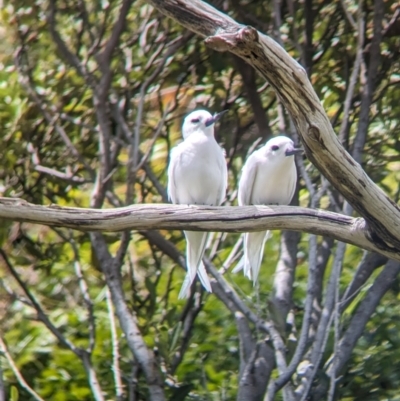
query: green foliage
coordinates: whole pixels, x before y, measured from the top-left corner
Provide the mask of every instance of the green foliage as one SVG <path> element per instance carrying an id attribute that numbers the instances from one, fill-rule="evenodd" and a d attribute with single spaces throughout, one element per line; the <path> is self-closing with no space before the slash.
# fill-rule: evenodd
<path id="1" fill-rule="evenodd" d="M 400 386 L 400 378 L 397 373 L 399 370 L 399 346 L 398 331 L 400 326 L 398 302 L 398 289 L 394 291 L 390 291 L 385 297 L 382 304 L 378 307 L 376 312 L 368 324 L 365 334 L 360 340 L 351 360 L 348 365 L 347 373 L 342 380 L 342 387 L 340 391 L 342 399 L 349 397 L 355 400 L 379 400 L 384 399 L 397 400 Z"/>

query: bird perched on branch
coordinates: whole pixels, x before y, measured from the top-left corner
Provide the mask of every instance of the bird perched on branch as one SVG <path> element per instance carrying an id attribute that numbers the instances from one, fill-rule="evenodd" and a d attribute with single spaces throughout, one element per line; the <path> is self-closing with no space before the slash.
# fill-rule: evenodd
<path id="1" fill-rule="evenodd" d="M 206 110 L 198 110 L 191 113 L 185 118 L 182 129 L 184 141 L 172 150 L 168 173 L 168 194 L 171 201 L 175 204 L 186 204 L 219 206 L 224 201 L 227 185 L 227 168 L 224 151 L 217 143 L 214 136 L 214 125 L 227 110 L 213 116 Z M 184 231 L 187 243 L 186 257 L 187 273 L 178 298 L 184 298 L 188 296 L 190 287 L 197 273 L 202 284 L 207 291 L 211 292 L 211 286 L 202 259 L 206 245 L 208 233 L 200 232 Z"/>
<path id="2" fill-rule="evenodd" d="M 294 157 L 295 154 L 302 152 L 302 149 L 296 149 L 293 142 L 290 138 L 283 136 L 277 136 L 268 141 L 263 147 L 253 152 L 243 166 L 241 177 L 239 182 L 238 197 L 238 201 L 239 205 L 288 205 L 293 197 L 296 185 L 297 178 L 297 174 Z M 262 259 L 265 242 L 267 238 L 268 232 L 264 231 L 244 234 L 244 256 L 233 271 L 234 273 L 244 268 L 244 274 L 256 284 Z"/>

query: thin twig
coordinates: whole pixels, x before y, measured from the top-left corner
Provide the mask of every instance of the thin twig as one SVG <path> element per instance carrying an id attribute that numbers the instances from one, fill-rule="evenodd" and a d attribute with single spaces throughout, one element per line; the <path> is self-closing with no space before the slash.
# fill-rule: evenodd
<path id="1" fill-rule="evenodd" d="M 321 316 L 316 336 L 312 347 L 310 361 L 313 367 L 303 394 L 302 393 L 301 401 L 305 400 L 311 387 L 314 378 L 319 368 L 319 364 L 323 355 L 330 329 L 334 316 L 333 310 L 335 306 L 335 296 L 339 282 L 344 253 L 346 248 L 346 243 L 339 242 L 337 246 L 336 252 L 331 274 L 329 279 L 325 301 L 325 304 Z"/>
<path id="2" fill-rule="evenodd" d="M 182 317 L 179 323 L 181 323 L 182 327 L 182 331 L 180 337 L 180 346 L 174 353 L 170 369 L 170 373 L 173 375 L 181 362 L 188 347 L 193 330 L 196 318 L 204 306 L 200 292 L 196 292 L 193 297 L 193 300 L 189 300 L 185 309 L 182 314 Z"/>
<path id="3" fill-rule="evenodd" d="M 31 395 L 35 400 L 40 401 L 46 401 L 41 397 L 40 397 L 38 393 L 31 388 L 22 375 L 8 350 L 7 346 L 1 335 L 0 336 L 0 358 L 2 353 L 3 354 L 7 360 L 9 365 L 21 387 Z M 0 397 L 1 399 L 1 394 Z"/>
<path id="4" fill-rule="evenodd" d="M 89 352 L 92 353 L 94 349 L 96 341 L 96 324 L 94 312 L 94 308 L 92 300 L 90 296 L 88 286 L 84 276 L 82 270 L 80 262 L 79 253 L 76 244 L 71 235 L 69 242 L 73 250 L 74 256 L 74 263 L 75 273 L 78 279 L 79 286 L 81 291 L 88 315 L 89 331 Z"/>
<path id="5" fill-rule="evenodd" d="M 36 165 L 35 168 L 36 171 L 64 180 L 76 184 L 82 184 L 90 182 L 90 181 L 78 176 L 69 174 L 70 173 L 64 173 L 51 168 L 40 165 Z"/>
<path id="6" fill-rule="evenodd" d="M 315 289 L 317 269 L 317 237 L 311 234 L 309 241 L 309 271 L 307 287 L 307 293 L 301 331 L 299 340 L 294 354 L 286 371 L 277 378 L 274 384 L 269 386 L 268 393 L 268 400 L 273 400 L 276 393 L 281 388 L 289 381 L 302 359 L 308 343 L 310 323 L 311 321 L 311 316 L 313 309 L 313 304 L 315 297 Z"/>
<path id="7" fill-rule="evenodd" d="M 346 93 L 346 96 L 344 102 L 343 117 L 338 136 L 343 145 L 346 141 L 349 122 L 351 104 L 354 94 L 355 88 L 359 74 L 360 69 L 362 60 L 363 53 L 364 39 L 364 22 L 362 10 L 362 4 L 363 0 L 360 0 L 358 6 L 359 8 L 357 26 L 356 25 L 357 33 L 357 47 L 356 56 Z M 341 0 L 343 5 L 345 0 Z M 348 9 L 345 7 L 346 11 Z"/>
<path id="8" fill-rule="evenodd" d="M 111 337 L 112 347 L 112 367 L 114 379 L 115 387 L 116 401 L 122 401 L 124 397 L 124 390 L 122 382 L 121 373 L 119 362 L 120 355 L 119 354 L 119 344 L 114 313 L 114 309 L 112 303 L 111 294 L 109 289 L 107 287 L 106 294 L 108 313 L 110 324 Z"/>
<path id="9" fill-rule="evenodd" d="M 373 100 L 373 94 L 376 87 L 378 73 L 381 63 L 381 43 L 383 38 L 382 31 L 382 24 L 384 16 L 384 4 L 383 0 L 374 0 L 373 25 L 373 35 L 371 43 L 367 75 L 367 80 L 364 86 L 361 99 L 358 128 L 354 141 L 353 146 L 352 156 L 358 163 L 362 163 L 362 158 L 364 147 L 368 133 L 369 119 L 370 111 Z"/>
<path id="10" fill-rule="evenodd" d="M 328 371 L 328 375 L 332 375 L 332 370 L 336 369 L 335 375 L 338 374 L 349 359 L 357 341 L 364 332 L 365 326 L 384 295 L 390 288 L 400 272 L 400 262 L 389 260 L 383 269 L 375 280 L 365 296 L 358 306 L 356 311 L 352 317 L 339 343 L 339 349 L 336 355 L 337 361 L 335 365 L 331 363 Z"/>
<path id="11" fill-rule="evenodd" d="M 142 168 L 145 163 L 147 163 L 148 159 L 150 155 L 153 150 L 155 143 L 163 129 L 166 118 L 170 111 L 168 105 L 167 106 L 163 113 L 160 121 L 157 127 L 153 136 L 150 141 L 150 143 L 146 152 L 142 155 L 140 160 L 134 168 L 135 173 Z"/>
<path id="12" fill-rule="evenodd" d="M 14 267 L 9 260 L 4 250 L 0 247 L 0 254 L 10 273 L 17 282 L 30 302 L 32 307 L 36 310 L 38 320 L 42 321 L 49 330 L 58 340 L 61 344 L 71 351 L 80 358 L 81 358 L 84 352 L 82 349 L 77 347 L 64 336 L 61 331 L 57 329 L 49 319 L 47 315 L 43 310 L 38 302 L 30 291 L 27 286 L 22 280 L 20 276 Z"/>
<path id="13" fill-rule="evenodd" d="M 56 15 L 57 11 L 56 4 L 56 0 L 51 0 L 50 2 L 49 13 L 47 13 L 47 21 L 53 40 L 57 46 L 58 50 L 62 56 L 71 66 L 75 68 L 78 73 L 85 79 L 86 83 L 94 89 L 96 85 L 96 83 L 93 75 L 89 74 L 86 69 L 80 61 L 78 57 L 70 50 L 65 42 L 62 38 L 56 27 Z"/>
<path id="14" fill-rule="evenodd" d="M 192 35 L 191 33 L 186 33 L 172 41 L 166 46 L 167 50 L 152 73 L 140 87 L 139 103 L 137 107 L 136 118 L 133 135 L 134 136 L 128 135 L 128 139 L 130 143 L 129 155 L 128 172 L 127 182 L 126 201 L 127 204 L 132 204 L 134 196 L 134 186 L 136 179 L 136 174 L 139 169 L 139 164 L 145 164 L 140 162 L 139 161 L 140 132 L 142 123 L 145 98 L 145 95 L 148 88 L 156 78 L 156 77 L 160 75 L 168 59 L 175 54 L 177 51 Z"/>
<path id="15" fill-rule="evenodd" d="M 337 381 L 336 373 L 337 373 L 336 367 L 337 363 L 337 356 L 339 351 L 340 329 L 340 314 L 339 291 L 339 276 L 338 281 L 335 289 L 334 300 L 334 308 L 333 312 L 334 320 L 334 336 L 333 359 L 332 361 L 333 365 L 333 369 L 330 376 L 330 383 L 329 387 L 327 401 L 333 401 L 334 399 L 335 392 Z"/>
<path id="16" fill-rule="evenodd" d="M 232 313 L 239 311 L 250 321 L 258 327 L 262 331 L 270 334 L 277 357 L 277 366 L 280 373 L 283 373 L 287 368 L 285 355 L 286 353 L 286 347 L 278 331 L 271 321 L 263 320 L 249 308 L 244 303 L 234 290 L 212 264 L 206 259 L 205 264 L 207 270 L 216 279 L 211 281 L 213 291 L 226 305 Z M 232 310 L 232 305 L 235 308 Z"/>
<path id="17" fill-rule="evenodd" d="M 148 387 L 150 401 L 165 401 L 165 396 L 163 386 L 163 381 L 153 352 L 147 347 L 139 327 L 137 317 L 130 309 L 125 299 L 124 292 L 122 286 L 122 279 L 119 270 L 115 267 L 115 262 L 110 253 L 103 235 L 99 233 L 91 232 L 90 235 L 92 245 L 107 281 L 107 285 L 110 291 L 113 303 L 121 328 L 125 335 L 128 346 L 135 358 L 138 362 L 145 375 Z"/>
<path id="18" fill-rule="evenodd" d="M 69 138 L 63 127 L 56 122 L 59 118 L 58 114 L 53 113 L 53 116 L 48 110 L 48 108 L 35 89 L 35 85 L 33 80 L 31 67 L 28 64 L 25 69 L 22 63 L 22 58 L 26 56 L 24 47 L 21 47 L 16 51 L 14 59 L 23 84 L 39 109 L 45 118 L 49 126 L 54 128 L 57 133 L 63 141 L 67 148 L 71 153 L 83 165 L 90 175 L 93 180 L 94 178 L 94 172 L 93 170 L 82 156 Z"/>
<path id="19" fill-rule="evenodd" d="M 387 263 L 388 259 L 381 255 L 374 253 L 370 253 L 364 250 L 364 255 L 358 266 L 351 282 L 346 289 L 344 293 L 341 298 L 340 302 L 341 314 L 359 293 L 373 272 L 378 268 Z"/>
<path id="20" fill-rule="evenodd" d="M 348 21 L 354 30 L 355 31 L 360 33 L 360 31 L 358 29 L 358 25 L 355 21 L 352 15 L 348 9 L 346 2 L 345 1 L 347 0 L 340 0 L 341 5 L 344 12 Z M 360 3 L 359 6 L 361 5 Z"/>

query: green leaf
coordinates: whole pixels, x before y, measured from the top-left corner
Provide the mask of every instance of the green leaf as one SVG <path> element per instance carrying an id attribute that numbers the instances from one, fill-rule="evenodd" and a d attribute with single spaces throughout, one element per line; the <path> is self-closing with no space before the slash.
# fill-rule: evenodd
<path id="1" fill-rule="evenodd" d="M 15 386 L 11 386 L 10 393 L 10 401 L 18 401 L 19 397 L 19 393 L 17 388 Z"/>
<path id="2" fill-rule="evenodd" d="M 187 396 L 193 388 L 194 387 L 192 384 L 188 384 L 175 389 L 169 399 L 169 401 L 184 401 Z"/>

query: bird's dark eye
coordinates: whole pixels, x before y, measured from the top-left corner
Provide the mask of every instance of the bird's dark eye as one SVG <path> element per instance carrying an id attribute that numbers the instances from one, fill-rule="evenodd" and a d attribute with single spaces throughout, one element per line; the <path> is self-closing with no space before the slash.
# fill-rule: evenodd
<path id="1" fill-rule="evenodd" d="M 270 148 L 274 151 L 275 151 L 279 150 L 279 146 L 275 145 L 274 145 Z"/>
<path id="2" fill-rule="evenodd" d="M 194 118 L 190 121 L 193 123 L 199 123 L 200 119 L 199 121 L 199 118 Z"/>

